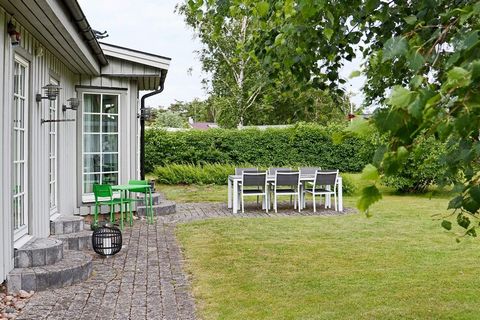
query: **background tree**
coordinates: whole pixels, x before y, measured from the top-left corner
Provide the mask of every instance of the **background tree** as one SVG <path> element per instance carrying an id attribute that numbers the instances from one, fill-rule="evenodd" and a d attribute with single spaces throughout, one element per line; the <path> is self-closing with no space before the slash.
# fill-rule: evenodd
<path id="1" fill-rule="evenodd" d="M 156 113 L 154 122 L 152 124 L 153 127 L 162 128 L 187 128 L 188 126 L 187 120 L 180 114 L 169 110 L 157 110 Z"/>
<path id="2" fill-rule="evenodd" d="M 448 168 L 445 174 L 445 181 L 459 181 L 456 187 L 458 194 L 450 203 L 449 208 L 453 209 L 458 224 L 464 228 L 466 234 L 476 236 L 480 206 L 480 175 L 477 170 L 480 153 L 479 131 L 480 125 L 480 96 L 479 92 L 480 68 L 480 2 L 471 0 L 422 0 L 400 1 L 364 0 L 279 0 L 263 1 L 241 0 L 220 1 L 234 11 L 241 11 L 252 18 L 252 24 L 259 27 L 246 44 L 251 53 L 255 55 L 271 78 L 276 78 L 279 73 L 289 70 L 298 79 L 322 89 L 328 87 L 332 90 L 338 90 L 339 84 L 345 81 L 339 77 L 338 71 L 344 61 L 353 59 L 357 48 L 367 60 L 362 71 L 368 77 L 364 90 L 367 96 L 367 102 L 374 102 L 380 105 L 370 123 L 376 126 L 380 132 L 388 137 L 387 144 L 378 150 L 375 163 L 366 168 L 364 177 L 372 181 L 371 185 L 364 189 L 358 204 L 359 209 L 367 211 L 370 205 L 382 197 L 375 185 L 380 174 L 391 175 L 400 169 L 415 145 L 414 141 L 421 136 L 431 136 L 448 143 L 448 153 L 444 160 Z M 367 123 L 361 125 L 357 122 L 355 126 L 357 133 L 368 132 Z M 451 228 L 451 223 L 446 220 L 441 224 L 447 229 Z M 203 1 L 191 1 L 193 9 Z"/>

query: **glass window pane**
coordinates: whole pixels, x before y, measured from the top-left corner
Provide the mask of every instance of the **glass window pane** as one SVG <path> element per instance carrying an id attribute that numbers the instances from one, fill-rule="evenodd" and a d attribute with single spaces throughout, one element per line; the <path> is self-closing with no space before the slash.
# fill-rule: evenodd
<path id="1" fill-rule="evenodd" d="M 102 118 L 102 132 L 118 132 L 118 116 L 108 115 L 104 115 Z"/>
<path id="2" fill-rule="evenodd" d="M 84 97 L 84 112 L 100 113 L 100 103 L 101 95 L 97 94 L 84 94 L 83 99 Z"/>
<path id="3" fill-rule="evenodd" d="M 102 151 L 105 152 L 118 152 L 118 135 L 116 134 L 110 134 L 106 135 L 103 135 L 102 138 Z"/>
<path id="4" fill-rule="evenodd" d="M 100 135 L 96 134 L 85 134 L 84 137 L 84 152 L 100 152 Z"/>
<path id="5" fill-rule="evenodd" d="M 107 113 L 118 114 L 118 96 L 116 95 L 103 95 L 102 107 L 102 111 L 103 113 Z"/>
<path id="6" fill-rule="evenodd" d="M 105 154 L 103 157 L 103 161 L 102 172 L 107 172 L 118 171 L 118 154 Z"/>
<path id="7" fill-rule="evenodd" d="M 103 175 L 103 179 L 102 183 L 104 184 L 117 185 L 118 183 L 118 173 L 108 173 Z"/>
<path id="8" fill-rule="evenodd" d="M 83 192 L 86 193 L 93 193 L 93 185 L 95 184 L 99 184 L 100 182 L 100 174 L 84 174 Z"/>
<path id="9" fill-rule="evenodd" d="M 84 132 L 100 132 L 100 115 L 85 114 L 84 117 L 83 122 L 84 120 Z"/>
<path id="10" fill-rule="evenodd" d="M 85 155 L 84 156 L 84 172 L 87 173 L 96 172 L 100 172 L 100 154 L 87 154 Z"/>

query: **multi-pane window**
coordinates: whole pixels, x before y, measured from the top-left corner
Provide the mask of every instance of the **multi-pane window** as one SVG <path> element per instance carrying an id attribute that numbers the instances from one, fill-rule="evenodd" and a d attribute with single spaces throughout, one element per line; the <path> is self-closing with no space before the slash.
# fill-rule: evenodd
<path id="1" fill-rule="evenodd" d="M 28 165 L 27 161 L 28 157 L 27 153 L 28 149 L 28 76 L 29 62 L 16 55 L 14 65 L 13 112 L 13 201 L 12 205 L 14 234 L 14 240 L 17 240 L 28 232 L 28 187 L 27 183 L 28 179 Z"/>
<path id="2" fill-rule="evenodd" d="M 119 123 L 118 119 L 119 109 L 119 95 L 94 93 L 83 93 L 83 102 L 83 195 L 90 194 L 93 192 L 93 184 L 118 184 L 119 164 Z"/>

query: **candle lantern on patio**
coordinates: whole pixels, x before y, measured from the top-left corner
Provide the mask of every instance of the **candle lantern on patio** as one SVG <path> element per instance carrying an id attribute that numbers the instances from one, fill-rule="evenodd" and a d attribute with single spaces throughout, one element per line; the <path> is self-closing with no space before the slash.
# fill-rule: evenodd
<path id="1" fill-rule="evenodd" d="M 122 246 L 122 235 L 120 230 L 117 226 L 110 224 L 105 224 L 94 229 L 92 236 L 92 246 L 95 252 L 103 256 L 109 256 L 114 255 L 120 251 Z"/>

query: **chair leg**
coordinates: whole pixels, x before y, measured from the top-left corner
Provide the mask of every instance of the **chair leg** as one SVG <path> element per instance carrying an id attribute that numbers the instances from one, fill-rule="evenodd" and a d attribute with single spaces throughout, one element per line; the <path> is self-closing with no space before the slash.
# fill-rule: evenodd
<path id="1" fill-rule="evenodd" d="M 149 203 L 150 207 L 151 221 L 152 225 L 154 223 L 154 219 L 153 204 L 153 199 L 151 190 L 149 188 Z"/>
<path id="2" fill-rule="evenodd" d="M 275 191 L 274 194 L 274 210 L 276 214 L 278 212 L 277 207 L 277 195 Z"/>
<path id="3" fill-rule="evenodd" d="M 313 211 L 315 214 L 316 210 L 316 198 L 315 200 L 316 196 L 315 198 L 315 193 L 312 193 L 313 201 Z"/>
<path id="4" fill-rule="evenodd" d="M 114 205 L 112 203 L 110 206 L 110 222 L 113 223 L 115 222 L 114 213 L 114 207 L 113 209 Z"/>
<path id="5" fill-rule="evenodd" d="M 95 206 L 94 215 L 94 226 L 98 226 L 98 206 L 96 202 Z"/>
<path id="6" fill-rule="evenodd" d="M 267 214 L 269 209 L 268 198 L 267 194 L 266 192 L 264 196 L 263 194 L 263 196 L 265 203 L 265 208 Z"/>
<path id="7" fill-rule="evenodd" d="M 242 192 L 241 199 L 241 205 L 242 215 L 244 212 L 244 195 Z"/>
<path id="8" fill-rule="evenodd" d="M 297 209 L 296 203 L 297 205 L 297 197 L 298 196 L 294 195 L 294 209 Z"/>
<path id="9" fill-rule="evenodd" d="M 334 196 L 334 203 L 335 211 L 338 211 L 337 204 L 337 197 L 335 193 Z"/>
<path id="10" fill-rule="evenodd" d="M 302 207 L 301 206 L 301 195 L 299 192 L 298 199 L 298 212 L 301 212 Z"/>

